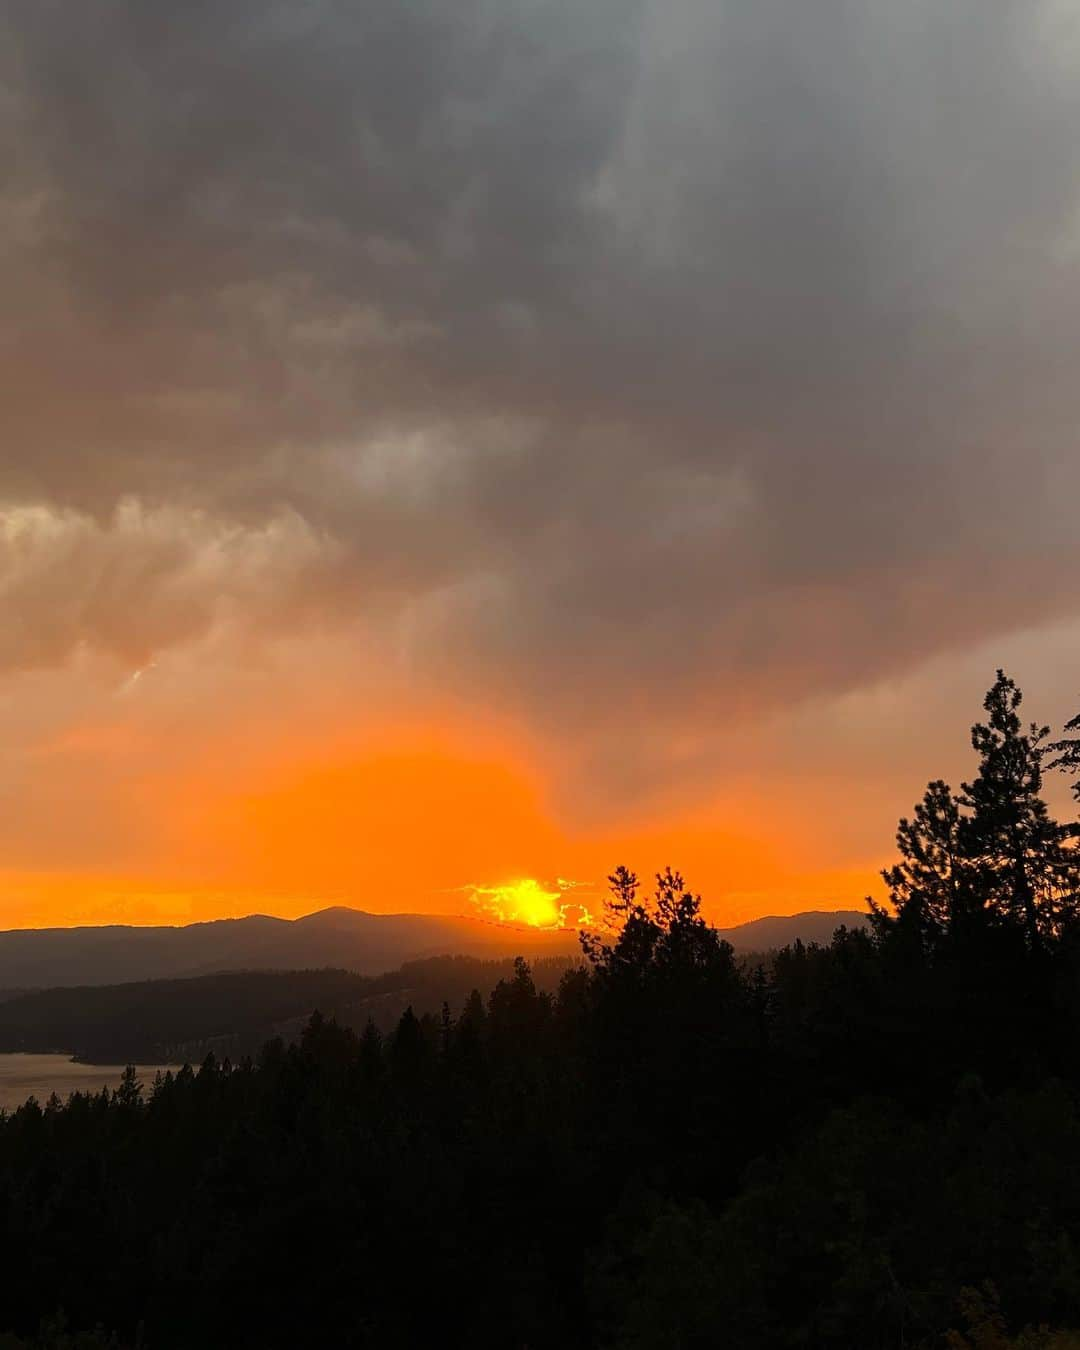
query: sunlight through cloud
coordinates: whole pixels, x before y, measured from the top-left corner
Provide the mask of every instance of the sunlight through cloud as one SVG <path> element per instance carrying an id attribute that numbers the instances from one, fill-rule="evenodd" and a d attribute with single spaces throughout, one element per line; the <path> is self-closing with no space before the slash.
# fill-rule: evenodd
<path id="1" fill-rule="evenodd" d="M 524 878 L 493 885 L 472 884 L 465 888 L 474 907 L 483 915 L 504 923 L 513 923 L 548 929 L 576 927 L 591 924 L 592 916 L 584 903 L 564 900 L 566 893 L 588 885 L 560 878 L 551 886 L 532 878 Z"/>

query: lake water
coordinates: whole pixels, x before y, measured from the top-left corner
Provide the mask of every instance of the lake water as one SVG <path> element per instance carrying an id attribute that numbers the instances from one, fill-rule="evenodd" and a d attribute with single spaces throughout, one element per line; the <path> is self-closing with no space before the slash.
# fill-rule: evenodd
<path id="1" fill-rule="evenodd" d="M 0 1108 L 11 1112 L 33 1095 L 43 1106 L 53 1091 L 64 1101 L 73 1092 L 98 1092 L 104 1086 L 118 1088 L 125 1066 L 105 1066 L 76 1063 L 62 1054 L 0 1054 Z M 158 1066 L 138 1067 L 138 1075 L 147 1090 L 152 1085 Z M 176 1066 L 161 1066 L 162 1072 L 169 1067 L 176 1071 Z"/>

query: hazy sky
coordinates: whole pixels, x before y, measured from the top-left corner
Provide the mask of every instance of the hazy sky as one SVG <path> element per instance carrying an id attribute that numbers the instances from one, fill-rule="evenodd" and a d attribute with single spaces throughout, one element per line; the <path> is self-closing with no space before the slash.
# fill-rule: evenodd
<path id="1" fill-rule="evenodd" d="M 5 0 L 0 28 L 0 925 L 302 911 L 332 899 L 376 909 L 461 908 L 463 886 L 525 876 L 595 880 L 617 863 L 682 865 L 721 918 L 858 903 L 891 849 L 893 826 L 931 777 L 967 771 L 966 730 L 999 663 L 1020 679 L 1032 714 L 1056 722 L 1080 708 L 1080 0 L 185 0 Z"/>

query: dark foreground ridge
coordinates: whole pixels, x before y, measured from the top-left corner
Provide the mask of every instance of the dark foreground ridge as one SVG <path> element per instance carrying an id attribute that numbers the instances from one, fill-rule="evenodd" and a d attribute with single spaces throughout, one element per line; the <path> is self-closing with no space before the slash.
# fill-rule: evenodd
<path id="1" fill-rule="evenodd" d="M 898 863 L 885 874 L 889 902 L 871 905 L 869 928 L 838 930 L 827 945 L 793 943 L 766 965 L 746 964 L 701 918 L 699 901 L 676 872 L 661 872 L 648 899 L 625 867 L 612 874 L 611 936 L 584 942 L 585 964 L 566 970 L 550 993 L 520 959 L 485 999 L 477 991 L 431 1015 L 407 1009 L 386 1034 L 372 1020 L 357 1031 L 317 1014 L 294 1046 L 277 1039 L 238 1065 L 213 1058 L 144 1087 L 132 1069 L 118 1092 L 25 1106 L 0 1125 L 1 1256 L 10 1347 L 401 1347 L 777 1350 L 1070 1350 L 1080 1323 L 1080 887 L 1075 828 L 1052 819 L 1041 796 L 1044 767 L 1080 768 L 1080 743 L 1020 724 L 1018 690 L 1000 675 L 973 734 L 977 771 L 957 794 L 937 780 L 898 831 Z"/>

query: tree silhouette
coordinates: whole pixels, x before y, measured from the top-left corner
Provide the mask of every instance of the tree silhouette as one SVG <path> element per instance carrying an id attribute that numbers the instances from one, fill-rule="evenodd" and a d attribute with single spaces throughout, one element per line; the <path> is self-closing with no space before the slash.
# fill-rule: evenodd
<path id="1" fill-rule="evenodd" d="M 1067 736 L 1049 745 L 1048 749 L 1055 757 L 1047 767 L 1054 769 L 1058 769 L 1075 776 L 1080 775 L 1080 712 L 1065 724 L 1064 731 L 1078 733 L 1072 736 Z M 1080 776 L 1077 781 L 1071 788 L 1074 795 L 1080 802 Z"/>
<path id="2" fill-rule="evenodd" d="M 1001 669 L 984 702 L 988 720 L 973 726 L 970 740 L 980 759 L 977 776 L 963 787 L 962 804 L 970 813 L 960 825 L 964 852 L 974 868 L 988 905 L 997 916 L 1021 926 L 1030 947 L 1037 951 L 1075 909 L 1080 880 L 1076 854 L 1069 845 L 1073 831 L 1052 819 L 1041 795 L 1043 761 L 1049 728 L 1032 723 L 1025 731 L 1018 712 L 1023 694 Z"/>
<path id="3" fill-rule="evenodd" d="M 931 781 L 912 818 L 900 818 L 895 841 L 901 859 L 882 872 L 899 924 L 921 946 L 933 946 L 956 922 L 968 917 L 978 905 L 970 862 L 963 849 L 961 805 L 944 780 Z M 889 917 L 872 899 L 869 903 L 878 930 Z"/>

